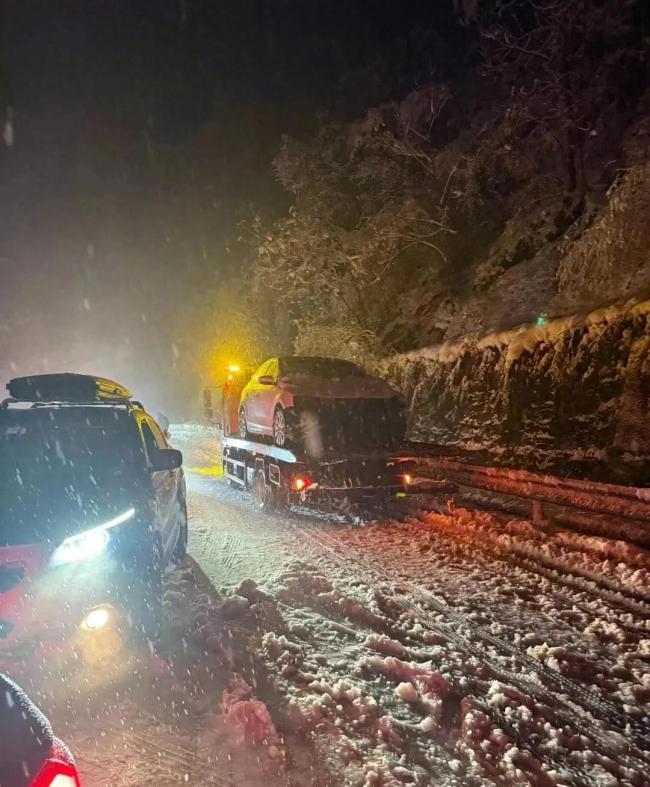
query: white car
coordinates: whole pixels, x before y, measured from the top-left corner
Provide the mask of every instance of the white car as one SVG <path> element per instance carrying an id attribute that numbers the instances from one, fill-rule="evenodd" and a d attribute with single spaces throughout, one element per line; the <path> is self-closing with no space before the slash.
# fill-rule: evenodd
<path id="1" fill-rule="evenodd" d="M 277 447 L 306 447 L 311 454 L 316 455 L 341 449 L 362 451 L 370 448 L 387 447 L 396 448 L 403 440 L 405 428 L 403 410 L 399 397 L 385 381 L 369 374 L 352 362 L 333 358 L 319 357 L 287 356 L 270 358 L 258 368 L 242 391 L 239 410 L 239 429 L 241 437 L 262 436 L 271 438 Z"/>

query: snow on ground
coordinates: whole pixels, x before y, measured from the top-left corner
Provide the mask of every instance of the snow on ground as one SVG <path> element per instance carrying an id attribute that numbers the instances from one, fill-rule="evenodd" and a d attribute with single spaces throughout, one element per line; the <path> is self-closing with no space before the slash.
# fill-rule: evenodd
<path id="1" fill-rule="evenodd" d="M 71 696 L 64 686 L 37 699 L 51 719 L 57 734 L 66 740 L 76 756 L 84 787 L 169 787 L 179 785 L 245 787 L 293 785 L 303 787 L 317 783 L 311 779 L 311 754 L 298 742 L 292 744 L 293 763 L 287 761 L 285 741 L 276 734 L 266 708 L 245 681 L 256 682 L 249 658 L 242 660 L 251 631 L 240 619 L 242 606 L 214 592 L 196 565 L 190 560 L 186 567 L 169 572 L 166 578 L 164 631 L 155 653 L 128 650 L 128 668 L 119 679 L 106 679 L 103 669 L 98 669 L 94 680 Z M 294 765 L 299 775 L 295 778 L 288 773 Z M 249 689 L 245 697 L 241 693 L 241 686 Z"/>
<path id="2" fill-rule="evenodd" d="M 195 423 L 172 426 L 172 443 L 184 452 L 184 462 L 188 492 L 188 509 L 191 521 L 189 550 L 216 588 L 236 583 L 247 577 L 255 577 L 258 582 L 269 580 L 280 570 L 286 558 L 283 552 L 284 541 L 275 539 L 274 521 L 260 516 L 253 501 L 237 490 L 229 488 L 222 476 L 221 451 L 218 431 L 211 427 L 198 428 Z"/>
<path id="3" fill-rule="evenodd" d="M 172 440 L 185 454 L 191 522 L 190 552 L 216 587 L 238 585 L 227 602 L 249 633 L 243 657 L 255 664 L 279 734 L 300 734 L 313 745 L 319 778 L 339 785 L 455 785 L 504 783 L 583 785 L 650 785 L 650 658 L 649 553 L 606 538 L 589 538 L 568 530 L 463 508 L 443 513 L 404 507 L 401 516 L 362 527 L 304 510 L 271 517 L 261 514 L 243 492 L 230 489 L 219 474 L 219 447 L 215 431 L 173 426 Z"/>

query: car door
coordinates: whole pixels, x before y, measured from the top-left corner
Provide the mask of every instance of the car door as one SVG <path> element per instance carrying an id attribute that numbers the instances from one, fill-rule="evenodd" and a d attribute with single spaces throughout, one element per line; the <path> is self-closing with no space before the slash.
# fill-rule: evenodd
<path id="1" fill-rule="evenodd" d="M 267 363 L 261 377 L 266 377 L 272 379 L 273 383 L 258 383 L 257 405 L 259 422 L 261 429 L 268 434 L 272 434 L 273 426 L 273 417 L 277 393 L 277 389 L 279 374 L 279 363 L 277 358 L 273 358 Z"/>
<path id="2" fill-rule="evenodd" d="M 166 563 L 177 541 L 179 528 L 178 505 L 178 486 L 179 470 L 162 470 L 154 471 L 150 470 L 151 474 L 157 520 L 156 527 L 161 537 L 163 552 L 163 563 Z M 146 451 L 149 466 L 151 467 L 152 458 L 157 450 L 167 448 L 168 444 L 157 424 L 148 416 L 144 415 L 139 418 L 139 426 Z"/>

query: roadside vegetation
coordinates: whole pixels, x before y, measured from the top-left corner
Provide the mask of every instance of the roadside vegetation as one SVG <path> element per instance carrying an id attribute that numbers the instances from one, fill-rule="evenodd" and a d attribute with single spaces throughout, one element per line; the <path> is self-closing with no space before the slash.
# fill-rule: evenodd
<path id="1" fill-rule="evenodd" d="M 294 324 L 292 334 L 278 337 L 301 351 L 372 358 L 460 337 L 468 332 L 508 327 L 535 319 L 538 314 L 567 314 L 578 305 L 594 306 L 637 294 L 648 286 L 647 241 L 640 230 L 647 214 L 648 169 L 645 160 L 648 143 L 647 51 L 633 26 L 642 10 L 638 3 L 595 3 L 546 1 L 541 3 L 465 3 L 468 39 L 475 42 L 475 65 L 449 81 L 434 78 L 399 100 L 373 107 L 355 121 L 326 123 L 309 139 L 285 139 L 274 164 L 277 179 L 292 198 L 288 212 L 272 223 L 258 215 L 243 225 L 243 237 L 251 242 L 251 298 Z M 508 285 L 512 296 L 490 306 Z M 273 334 L 273 316 L 265 332 Z"/>

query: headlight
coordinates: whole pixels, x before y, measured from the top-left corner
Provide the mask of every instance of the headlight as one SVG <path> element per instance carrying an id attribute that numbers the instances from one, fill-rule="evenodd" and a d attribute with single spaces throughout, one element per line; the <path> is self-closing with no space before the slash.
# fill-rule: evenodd
<path id="1" fill-rule="evenodd" d="M 83 629 L 93 631 L 100 629 L 107 625 L 110 619 L 110 612 L 108 606 L 99 606 L 89 611 L 81 624 Z"/>
<path id="2" fill-rule="evenodd" d="M 65 539 L 52 556 L 50 563 L 55 566 L 92 558 L 102 553 L 108 544 L 110 537 L 108 531 L 113 527 L 127 521 L 135 515 L 135 509 L 131 507 L 128 511 L 98 526 L 81 533 Z"/>

